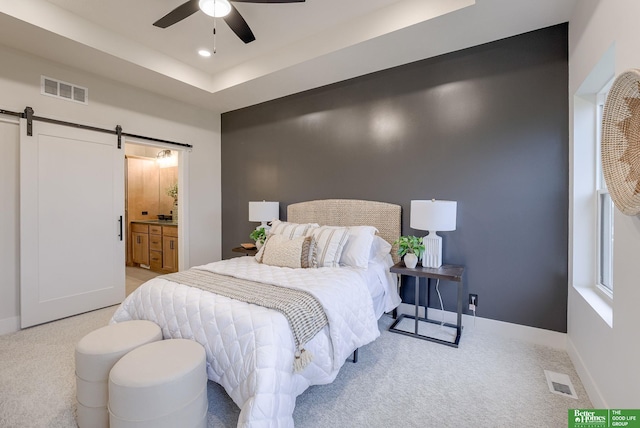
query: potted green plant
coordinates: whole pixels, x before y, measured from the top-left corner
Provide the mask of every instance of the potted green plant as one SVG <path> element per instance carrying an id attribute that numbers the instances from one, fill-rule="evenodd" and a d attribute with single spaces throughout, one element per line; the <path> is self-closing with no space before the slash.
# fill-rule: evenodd
<path id="1" fill-rule="evenodd" d="M 178 184 L 176 181 L 173 185 L 169 186 L 166 190 L 166 194 L 172 198 L 174 199 L 172 213 L 172 219 L 175 223 L 178 219 Z"/>
<path id="2" fill-rule="evenodd" d="M 266 239 L 266 232 L 264 228 L 260 227 L 252 231 L 250 235 L 249 234 L 250 239 L 254 240 L 256 244 L 256 248 L 260 249 L 261 247 L 264 243 Z"/>
<path id="3" fill-rule="evenodd" d="M 404 257 L 404 262 L 407 268 L 415 268 L 419 259 L 421 259 L 424 253 L 425 249 L 422 237 L 410 236 L 400 236 L 400 238 L 393 243 L 398 245 L 397 253 L 400 257 Z"/>

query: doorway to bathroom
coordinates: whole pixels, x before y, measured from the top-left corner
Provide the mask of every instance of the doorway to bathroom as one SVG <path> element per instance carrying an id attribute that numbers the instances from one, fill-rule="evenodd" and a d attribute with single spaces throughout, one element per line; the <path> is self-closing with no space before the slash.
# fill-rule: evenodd
<path id="1" fill-rule="evenodd" d="M 181 151 L 164 147 L 125 141 L 125 214 L 126 236 L 126 295 L 148 280 L 159 275 L 178 271 L 180 255 L 180 212 L 179 208 L 181 185 L 180 181 Z"/>

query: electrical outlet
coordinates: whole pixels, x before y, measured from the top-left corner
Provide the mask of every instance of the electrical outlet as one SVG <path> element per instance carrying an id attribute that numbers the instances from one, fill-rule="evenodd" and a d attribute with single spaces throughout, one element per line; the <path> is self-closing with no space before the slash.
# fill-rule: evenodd
<path id="1" fill-rule="evenodd" d="M 478 295 L 476 294 L 469 294 L 469 310 L 475 311 L 475 310 L 478 305 Z"/>

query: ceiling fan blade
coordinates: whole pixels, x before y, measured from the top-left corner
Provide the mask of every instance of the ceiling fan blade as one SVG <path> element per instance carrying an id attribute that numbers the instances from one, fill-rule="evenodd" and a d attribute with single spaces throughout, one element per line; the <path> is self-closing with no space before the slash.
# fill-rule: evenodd
<path id="1" fill-rule="evenodd" d="M 268 3 L 277 4 L 290 3 L 305 2 L 305 0 L 230 0 L 230 1 L 242 3 Z"/>
<path id="2" fill-rule="evenodd" d="M 166 28 L 190 16 L 199 10 L 199 0 L 190 0 L 176 8 L 153 24 L 154 26 L 162 28 Z"/>
<path id="3" fill-rule="evenodd" d="M 247 23 L 236 8 L 231 4 L 231 12 L 223 18 L 232 30 L 245 44 L 254 41 L 255 37 Z"/>

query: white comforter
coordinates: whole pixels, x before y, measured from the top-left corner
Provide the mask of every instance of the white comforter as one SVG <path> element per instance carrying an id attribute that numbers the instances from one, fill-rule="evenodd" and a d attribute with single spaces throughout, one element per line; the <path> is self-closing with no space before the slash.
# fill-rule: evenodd
<path id="1" fill-rule="evenodd" d="M 285 317 L 278 312 L 158 278 L 153 279 L 141 286 L 124 301 L 113 316 L 112 323 L 135 319 L 149 319 L 162 327 L 164 338 L 187 338 L 196 340 L 206 348 L 208 377 L 223 386 L 235 403 L 241 408 L 238 427 L 293 427 L 293 413 L 296 397 L 311 385 L 329 383 L 333 381 L 344 362 L 355 349 L 372 341 L 380 335 L 370 294 L 365 283 L 366 271 L 352 268 L 290 269 L 258 264 L 253 257 L 240 257 L 197 267 L 213 272 L 251 280 L 303 289 L 313 294 L 323 306 L 330 323 L 304 347 L 313 354 L 313 360 L 302 372 L 294 373 L 293 362 L 295 347 L 292 333 Z"/>

